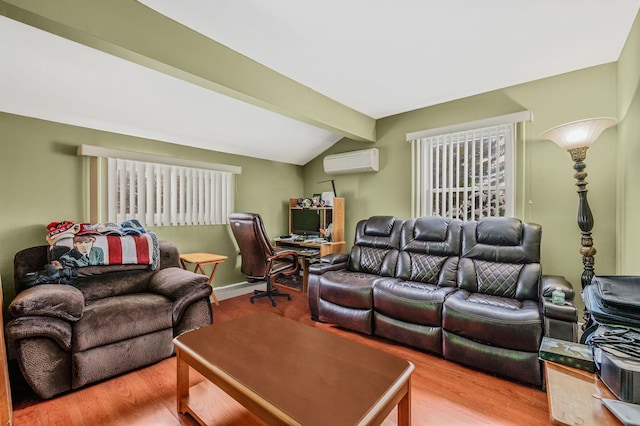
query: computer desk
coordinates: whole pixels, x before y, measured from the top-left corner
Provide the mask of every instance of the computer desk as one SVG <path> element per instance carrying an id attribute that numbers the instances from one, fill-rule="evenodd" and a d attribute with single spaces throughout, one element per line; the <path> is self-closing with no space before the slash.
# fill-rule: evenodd
<path id="1" fill-rule="evenodd" d="M 275 247 L 278 249 L 286 249 L 295 251 L 298 255 L 301 263 L 303 274 L 302 290 L 303 294 L 307 294 L 308 283 L 309 265 L 321 257 L 333 253 L 340 253 L 345 251 L 346 245 L 344 241 L 332 242 L 318 242 L 318 240 L 308 240 L 298 241 L 288 238 L 275 238 Z"/>

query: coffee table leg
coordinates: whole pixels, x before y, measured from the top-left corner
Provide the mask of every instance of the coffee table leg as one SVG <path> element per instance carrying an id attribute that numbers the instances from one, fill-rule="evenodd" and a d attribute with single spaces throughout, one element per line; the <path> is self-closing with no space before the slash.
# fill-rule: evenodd
<path id="1" fill-rule="evenodd" d="M 409 377 L 405 386 L 407 387 L 407 392 L 398 404 L 398 426 L 411 426 L 411 377 Z"/>
<path id="2" fill-rule="evenodd" d="M 189 394 L 189 366 L 182 358 L 180 349 L 176 347 L 177 379 L 177 412 L 184 414 L 187 412 L 187 402 Z"/>

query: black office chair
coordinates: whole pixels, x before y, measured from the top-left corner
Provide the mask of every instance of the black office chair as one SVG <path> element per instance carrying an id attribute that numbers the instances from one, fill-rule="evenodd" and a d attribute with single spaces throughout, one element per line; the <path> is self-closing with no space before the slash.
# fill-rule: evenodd
<path id="1" fill-rule="evenodd" d="M 277 277 L 297 275 L 299 270 L 298 254 L 290 250 L 276 252 L 273 247 L 265 230 L 261 217 L 254 213 L 232 213 L 229 217 L 231 228 L 239 247 L 240 253 L 242 259 L 241 270 L 249 282 L 265 280 L 267 284 L 266 291 L 254 290 L 254 295 L 250 297 L 250 301 L 253 305 L 255 298 L 269 297 L 273 307 L 277 306 L 274 297 L 286 297 L 291 301 L 291 296 L 286 293 L 282 293 L 273 285 Z"/>

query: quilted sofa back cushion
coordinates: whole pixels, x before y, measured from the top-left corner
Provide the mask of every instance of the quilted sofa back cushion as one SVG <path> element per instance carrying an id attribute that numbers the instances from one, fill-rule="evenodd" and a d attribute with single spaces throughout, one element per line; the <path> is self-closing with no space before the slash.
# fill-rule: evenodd
<path id="1" fill-rule="evenodd" d="M 400 230 L 403 222 L 391 216 L 374 216 L 368 219 L 360 221 L 356 226 L 356 234 L 347 269 L 350 271 L 367 273 L 391 277 L 395 275 L 400 239 Z"/>
<path id="2" fill-rule="evenodd" d="M 442 286 L 456 287 L 456 275 L 461 247 L 461 231 L 462 221 L 455 219 L 449 219 L 438 217 L 421 217 L 405 221 L 401 229 L 400 242 L 401 251 L 399 255 L 398 265 L 396 276 L 404 280 L 422 282 Z"/>
<path id="3" fill-rule="evenodd" d="M 515 218 L 496 217 L 480 219 L 476 222 L 467 222 L 462 225 L 462 249 L 458 272 L 458 286 L 468 291 L 519 299 L 538 300 L 538 286 L 541 273 L 540 256 L 541 226 L 534 224 L 526 224 Z"/>

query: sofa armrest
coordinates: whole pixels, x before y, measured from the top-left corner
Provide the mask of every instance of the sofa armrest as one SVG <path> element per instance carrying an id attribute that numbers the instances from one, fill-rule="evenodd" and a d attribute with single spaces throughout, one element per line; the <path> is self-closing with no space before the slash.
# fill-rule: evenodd
<path id="1" fill-rule="evenodd" d="M 309 272 L 307 293 L 311 318 L 315 321 L 319 321 L 319 291 L 321 275 L 329 271 L 346 270 L 349 258 L 349 254 L 345 253 L 332 253 L 321 257 L 320 261 L 314 263 L 309 266 Z"/>
<path id="2" fill-rule="evenodd" d="M 7 325 L 5 329 L 6 337 L 9 339 L 16 340 L 35 337 L 47 337 L 52 339 L 57 342 L 65 351 L 71 351 L 72 330 L 71 323 L 60 319 L 55 318 L 38 316 L 26 316 L 13 319 Z"/>
<path id="3" fill-rule="evenodd" d="M 546 275 L 541 278 L 541 290 L 540 301 L 541 311 L 544 317 L 545 331 L 545 336 L 571 341 L 577 341 L 577 323 L 578 319 L 577 310 L 574 303 L 575 293 L 571 285 L 564 277 L 550 275 Z M 565 302 L 560 305 L 552 303 L 551 298 L 551 294 L 556 288 L 560 288 L 565 294 Z"/>
<path id="4" fill-rule="evenodd" d="M 565 301 L 573 302 L 575 297 L 575 293 L 571 284 L 565 278 L 561 276 L 551 275 L 543 275 L 541 278 L 542 296 L 546 298 L 551 298 L 553 292 L 556 288 L 560 288 L 565 294 Z"/>
<path id="5" fill-rule="evenodd" d="M 333 253 L 321 257 L 320 261 L 314 263 L 310 265 L 309 270 L 310 274 L 320 275 L 328 271 L 338 270 L 342 269 L 346 269 L 349 257 L 349 253 Z"/>
<path id="6" fill-rule="evenodd" d="M 577 310 L 573 302 L 575 293 L 570 283 L 564 277 L 560 276 L 546 275 L 541 278 L 542 292 L 540 299 L 543 313 L 546 318 L 551 318 L 563 321 L 573 322 L 578 323 Z M 552 293 L 556 288 L 560 288 L 565 294 L 565 302 L 561 305 L 553 304 L 551 300 Z"/>
<path id="7" fill-rule="evenodd" d="M 350 254 L 348 253 L 342 252 L 344 253 L 333 253 L 322 256 L 320 260 L 322 263 L 333 264 L 343 263 L 347 264 Z"/>
<path id="8" fill-rule="evenodd" d="M 36 316 L 56 318 L 72 322 L 78 321 L 82 317 L 85 303 L 83 293 L 75 287 L 69 285 L 49 284 L 42 284 L 27 289 L 19 293 L 9 306 L 8 310 L 11 316 L 15 318 L 30 316 Z"/>
<path id="9" fill-rule="evenodd" d="M 212 289 L 208 282 L 208 277 L 176 267 L 169 267 L 160 270 L 153 274 L 149 283 L 149 291 L 165 296 L 173 302 L 173 307 L 172 312 L 174 325 L 179 322 L 186 308 L 192 303 L 198 300 L 209 297 L 212 293 Z"/>

